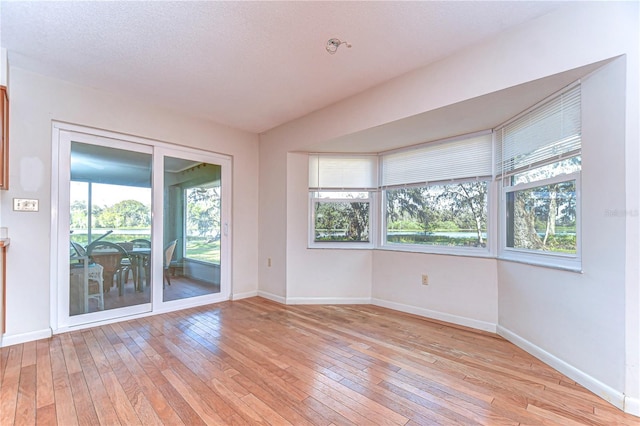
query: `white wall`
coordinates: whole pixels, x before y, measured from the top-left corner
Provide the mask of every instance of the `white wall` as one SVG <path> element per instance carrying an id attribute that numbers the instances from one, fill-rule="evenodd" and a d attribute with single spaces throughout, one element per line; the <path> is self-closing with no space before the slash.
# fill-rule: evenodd
<path id="1" fill-rule="evenodd" d="M 10 189 L 3 195 L 2 212 L 2 226 L 8 226 L 12 242 L 7 255 L 7 329 L 5 341 L 27 338 L 49 328 L 51 192 L 51 160 L 52 120 L 61 121 L 123 133 L 216 152 L 233 156 L 233 265 L 232 294 L 257 292 L 257 197 L 258 135 L 232 129 L 203 120 L 191 118 L 156 106 L 49 78 L 16 68 L 10 68 L 10 88 L 11 92 Z M 40 210 L 36 213 L 13 212 L 10 200 L 15 197 L 40 199 Z"/>
<path id="2" fill-rule="evenodd" d="M 4 48 L 0 48 L 0 85 L 7 86 L 8 82 L 8 61 L 7 50 Z"/>
<path id="3" fill-rule="evenodd" d="M 301 168 L 291 163 L 288 153 L 310 149 L 321 150 L 322 142 L 335 138 L 624 54 L 625 80 L 621 82 L 626 93 L 626 120 L 622 126 L 623 135 L 612 142 L 608 137 L 597 138 L 594 128 L 586 149 L 587 165 L 595 169 L 585 173 L 584 185 L 593 186 L 585 194 L 585 237 L 585 243 L 599 247 L 585 253 L 585 276 L 551 269 L 537 268 L 483 259 L 375 252 L 372 261 L 372 295 L 376 302 L 408 306 L 413 310 L 461 318 L 476 325 L 496 321 L 506 329 L 514 327 L 513 339 L 521 337 L 533 345 L 527 349 L 540 348 L 574 369 L 582 382 L 591 381 L 621 406 L 620 395 L 626 395 L 630 407 L 640 401 L 638 366 L 640 359 L 640 334 L 638 276 L 638 217 L 633 215 L 610 221 L 603 219 L 603 207 L 594 201 L 600 191 L 610 204 L 631 211 L 638 210 L 638 74 L 638 4 L 634 2 L 597 2 L 576 4 L 523 25 L 486 42 L 261 135 L 260 158 L 260 289 L 286 300 L 290 293 L 297 298 L 316 296 L 316 281 L 294 271 L 310 271 L 309 276 L 324 262 L 324 267 L 354 276 L 365 276 L 367 265 L 356 252 L 319 250 L 289 250 L 288 245 L 300 246 L 301 242 L 287 233 L 301 231 L 301 224 L 289 225 L 288 220 L 301 220 L 289 201 L 301 206 L 303 186 L 298 183 L 307 179 Z M 452 279 L 452 287 L 422 287 L 414 283 L 423 271 L 439 280 Z M 608 167 L 614 164 L 617 189 L 602 190 L 612 182 L 605 176 L 610 170 L 594 161 L 601 153 Z M 546 320 L 537 323 L 536 318 L 552 308 L 557 311 Z M 468 292 L 480 297 L 476 308 L 469 297 L 459 297 Z M 344 283 L 343 291 L 355 290 L 357 284 Z M 269 255 L 277 269 L 264 266 Z M 598 248 L 604 249 L 602 261 L 595 258 Z M 286 186 L 296 182 L 300 194 Z M 479 274 L 486 278 L 479 282 L 469 279 Z M 588 347 L 612 345 L 593 351 Z M 571 341 L 580 352 L 569 349 Z M 584 323 L 592 310 L 595 316 Z M 595 340 L 609 334 L 602 343 Z M 614 143 L 610 152 L 605 146 Z"/>

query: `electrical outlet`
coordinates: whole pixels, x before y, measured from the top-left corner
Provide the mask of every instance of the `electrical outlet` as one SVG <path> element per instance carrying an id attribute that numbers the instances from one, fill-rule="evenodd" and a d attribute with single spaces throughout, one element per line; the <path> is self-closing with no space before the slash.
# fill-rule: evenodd
<path id="1" fill-rule="evenodd" d="M 427 274 L 423 274 L 422 277 L 422 285 L 428 285 L 429 283 L 428 275 Z"/>
<path id="2" fill-rule="evenodd" d="M 272 262 L 270 256 L 267 260 L 267 266 L 270 267 L 272 266 Z"/>

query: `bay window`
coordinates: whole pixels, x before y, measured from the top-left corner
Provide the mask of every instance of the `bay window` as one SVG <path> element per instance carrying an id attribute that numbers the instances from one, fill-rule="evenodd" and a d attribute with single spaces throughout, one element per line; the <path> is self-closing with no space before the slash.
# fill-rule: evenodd
<path id="1" fill-rule="evenodd" d="M 497 255 L 503 259 L 581 271 L 580 235 L 581 135 L 581 91 L 578 82 L 534 106 L 495 129 L 370 155 L 340 154 L 310 154 L 309 161 L 310 225 L 309 247 L 372 248 L 479 256 Z"/>

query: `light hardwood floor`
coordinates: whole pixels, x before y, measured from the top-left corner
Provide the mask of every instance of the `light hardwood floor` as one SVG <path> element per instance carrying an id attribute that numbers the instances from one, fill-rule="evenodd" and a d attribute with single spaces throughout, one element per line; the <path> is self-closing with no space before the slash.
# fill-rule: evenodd
<path id="1" fill-rule="evenodd" d="M 0 349 L 0 425 L 25 424 L 91 425 L 214 424 L 372 425 L 376 424 L 447 425 L 539 425 L 639 425 L 640 418 L 627 415 L 516 347 L 498 337 L 368 305 L 284 306 L 257 297 L 138 319 L 55 336 L 49 339 Z"/>

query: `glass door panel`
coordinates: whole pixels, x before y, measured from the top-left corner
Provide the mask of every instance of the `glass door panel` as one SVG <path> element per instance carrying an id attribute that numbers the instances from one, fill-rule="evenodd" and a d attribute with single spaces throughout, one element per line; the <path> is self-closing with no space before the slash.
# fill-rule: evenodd
<path id="1" fill-rule="evenodd" d="M 69 317 L 97 313 L 101 318 L 105 316 L 102 312 L 151 303 L 151 288 L 149 278 L 151 251 L 151 186 L 152 154 L 92 144 L 70 141 L 69 220 Z"/>
<path id="2" fill-rule="evenodd" d="M 163 302 L 221 293 L 222 183 L 222 165 L 168 156 L 164 156 L 164 197 L 163 226 L 164 230 L 163 259 Z"/>

